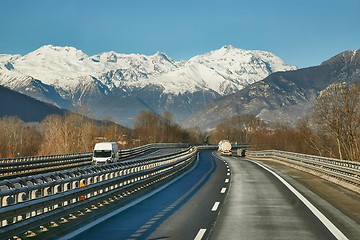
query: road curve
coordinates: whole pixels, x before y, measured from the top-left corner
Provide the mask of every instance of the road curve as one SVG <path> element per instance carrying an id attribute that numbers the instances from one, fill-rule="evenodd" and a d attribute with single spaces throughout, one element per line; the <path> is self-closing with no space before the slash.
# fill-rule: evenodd
<path id="1" fill-rule="evenodd" d="M 338 233 L 331 228 L 336 226 L 326 227 L 319 217 L 314 215 L 314 210 L 310 210 L 304 203 L 307 200 L 301 200 L 290 190 L 291 186 L 287 186 L 275 176 L 273 171 L 270 172 L 254 162 L 239 158 L 225 157 L 232 170 L 231 186 L 225 203 L 221 213 L 215 226 L 211 233 L 211 239 L 348 239 L 342 232 Z"/>
<path id="2" fill-rule="evenodd" d="M 210 163 L 212 164 L 214 169 L 210 176 L 202 177 L 205 181 L 199 189 L 184 204 L 165 221 L 159 226 L 155 230 L 147 239 L 173 239 L 177 240 L 192 239 L 200 240 L 208 238 L 224 203 L 228 191 L 231 175 L 231 170 L 227 163 L 221 161 L 213 156 L 213 152 L 209 151 L 200 151 L 199 164 Z M 196 175 L 201 172 L 192 172 Z"/>
<path id="3" fill-rule="evenodd" d="M 334 206 L 326 206 L 327 202 L 295 180 L 283 174 L 278 175 L 278 170 L 263 168 L 263 164 L 242 158 L 230 157 L 214 157 L 213 151 L 200 151 L 197 163 L 193 168 L 175 180 L 165 186 L 127 206 L 121 207 L 118 212 L 109 217 L 90 228 L 80 229 L 76 234 L 65 236 L 65 240 L 70 236 L 74 239 L 100 239 L 105 235 L 107 240 L 116 239 L 228 239 L 351 239 L 355 236 L 359 236 L 358 224 L 345 216 L 339 211 L 335 210 L 331 213 L 330 226 L 325 224 L 323 217 L 314 214 L 315 210 L 308 206 L 315 201 L 321 211 L 326 210 L 326 216 Z M 336 223 L 331 226 L 333 219 L 336 214 Z M 350 228 L 352 232 L 340 230 Z M 296 189 L 300 189 L 300 193 L 295 193 Z M 300 198 L 303 193 L 306 200 Z M 308 204 L 306 198 L 310 196 Z M 286 187 L 287 181 L 291 184 Z M 295 186 L 295 190 L 289 190 Z"/>
<path id="4" fill-rule="evenodd" d="M 121 207 L 116 214 L 112 214 L 99 221 L 95 220 L 90 226 L 84 226 L 59 239 L 100 239 L 105 235 L 107 240 L 116 239 L 160 239 L 164 238 L 179 239 L 194 239 L 201 228 L 211 229 L 215 222 L 225 196 L 225 192 L 221 192 L 223 188 L 228 171 L 224 163 L 214 159 L 211 151 L 201 151 L 196 165 L 188 172 L 166 186 L 136 201 L 128 206 Z M 180 212 L 183 213 L 181 218 L 173 222 L 173 216 Z M 194 197 L 196 204 L 189 208 L 184 206 L 193 201 Z"/>

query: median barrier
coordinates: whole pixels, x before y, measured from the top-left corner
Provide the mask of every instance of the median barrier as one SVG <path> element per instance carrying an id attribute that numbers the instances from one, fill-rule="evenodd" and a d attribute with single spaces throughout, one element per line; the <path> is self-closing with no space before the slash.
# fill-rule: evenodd
<path id="1" fill-rule="evenodd" d="M 115 196 L 124 196 L 135 190 L 139 190 L 155 181 L 163 181 L 180 171 L 183 171 L 195 161 L 197 148 L 187 148 L 172 154 L 145 159 L 141 159 L 99 166 L 89 166 L 85 169 L 74 169 L 37 175 L 33 176 L 0 181 L 0 239 L 7 239 L 48 223 L 58 221 L 59 219 L 83 210 L 99 203 L 99 201 L 110 199 Z"/>

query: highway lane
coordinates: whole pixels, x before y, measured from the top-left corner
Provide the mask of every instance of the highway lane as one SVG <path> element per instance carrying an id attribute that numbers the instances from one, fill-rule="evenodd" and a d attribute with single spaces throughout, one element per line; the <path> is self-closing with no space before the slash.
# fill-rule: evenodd
<path id="1" fill-rule="evenodd" d="M 232 170 L 231 185 L 227 199 L 216 225 L 211 234 L 211 239 L 337 239 L 346 239 L 345 235 L 338 235 L 335 237 L 328 229 L 298 197 L 276 177 L 271 173 L 253 162 L 233 157 L 225 157 Z"/>
<path id="2" fill-rule="evenodd" d="M 201 161 L 205 161 L 212 160 L 216 169 L 206 182 L 179 210 L 175 212 L 150 235 L 148 239 L 177 239 L 181 240 L 186 239 L 207 239 L 216 222 L 218 216 L 225 201 L 229 186 L 231 175 L 231 170 L 227 163 L 224 162 L 212 157 L 212 151 L 208 151 L 206 152 L 202 152 L 202 156 Z"/>
<path id="3" fill-rule="evenodd" d="M 179 179 L 175 180 L 157 191 L 131 204 L 121 208 L 111 216 L 94 222 L 92 226 L 85 226 L 71 235 L 67 235 L 62 239 L 99 239 L 105 236 L 110 239 L 232 239 L 348 239 L 341 233 L 337 235 L 328 230 L 334 227 L 326 227 L 320 218 L 313 213 L 304 203 L 306 199 L 300 200 L 296 193 L 290 191 L 288 186 L 273 174 L 254 162 L 234 157 L 221 157 L 220 160 L 212 157 L 212 151 L 201 151 L 196 165 Z M 307 192 L 306 188 L 298 183 L 289 181 L 298 189 L 303 187 L 302 192 Z M 348 227 L 359 226 L 344 217 L 344 224 L 348 223 Z M 314 195 L 309 199 L 316 202 Z M 291 178 L 284 176 L 288 182 Z M 337 215 L 342 214 L 336 211 Z M 357 236 L 356 233 L 350 236 Z"/>
<path id="4" fill-rule="evenodd" d="M 170 184 L 152 195 L 147 196 L 130 206 L 119 209 L 118 213 L 103 219 L 94 226 L 90 225 L 80 228 L 70 234 L 63 237 L 62 239 L 101 239 L 104 235 L 108 239 L 142 239 L 149 238 L 194 239 L 201 229 L 208 229 L 202 236 L 207 236 L 215 222 L 222 205 L 227 192 L 224 188 L 229 181 L 225 182 L 225 179 L 229 178 L 229 171 L 224 163 L 213 158 L 210 151 L 201 151 L 199 155 L 199 159 L 194 167 L 180 178 Z M 191 207 L 183 211 L 179 211 L 185 205 L 189 206 L 191 202 Z M 174 226 L 174 216 L 177 216 L 176 219 Z M 178 217 L 180 212 L 181 218 Z"/>

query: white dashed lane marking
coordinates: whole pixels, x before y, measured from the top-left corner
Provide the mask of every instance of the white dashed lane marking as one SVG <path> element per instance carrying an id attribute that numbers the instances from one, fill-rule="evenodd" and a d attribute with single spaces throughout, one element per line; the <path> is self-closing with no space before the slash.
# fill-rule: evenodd
<path id="1" fill-rule="evenodd" d="M 198 233 L 194 239 L 195 240 L 201 240 L 204 235 L 206 231 L 206 229 L 200 229 Z"/>
<path id="2" fill-rule="evenodd" d="M 215 202 L 211 210 L 212 211 L 217 211 L 218 207 L 220 203 L 221 202 Z"/>

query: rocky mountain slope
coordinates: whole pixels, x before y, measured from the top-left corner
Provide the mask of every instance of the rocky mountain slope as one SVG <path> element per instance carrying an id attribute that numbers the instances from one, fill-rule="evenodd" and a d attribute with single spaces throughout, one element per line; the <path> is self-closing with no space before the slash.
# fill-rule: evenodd
<path id="1" fill-rule="evenodd" d="M 347 51 L 339 54 L 317 66 L 291 71 L 273 73 L 261 81 L 255 83 L 243 89 L 236 93 L 216 100 L 206 109 L 195 114 L 183 124 L 190 126 L 197 126 L 200 122 L 203 130 L 210 129 L 223 120 L 237 114 L 252 114 L 270 122 L 283 122 L 294 123 L 299 119 L 311 113 L 315 100 L 319 93 L 332 83 L 341 82 L 345 82 L 351 84 L 360 83 L 360 50 L 356 51 Z"/>
<path id="2" fill-rule="evenodd" d="M 0 118 L 8 116 L 15 116 L 27 122 L 38 122 L 42 120 L 49 115 L 54 114 L 58 114 L 60 115 L 65 114 L 66 111 L 58 108 L 47 103 L 42 102 L 37 100 L 30 97 L 4 87 L 0 86 L 0 94 L 1 98 L 0 105 Z"/>
<path id="3" fill-rule="evenodd" d="M 263 51 L 253 51 L 238 49 L 231 46 L 225 46 L 217 50 L 191 58 L 187 61 L 175 61 L 163 53 L 157 53 L 151 56 L 139 54 L 122 54 L 110 52 L 89 56 L 79 50 L 72 47 L 62 47 L 46 45 L 24 56 L 16 55 L 0 55 L 0 84 L 40 100 L 54 104 L 59 107 L 73 110 L 85 106 L 95 115 L 99 118 L 109 118 L 119 123 L 131 126 L 133 117 L 141 111 L 147 109 L 157 112 L 169 111 L 174 113 L 177 120 L 181 121 L 208 106 L 214 99 L 234 93 L 261 80 L 273 72 L 297 69 L 295 67 L 286 65 L 281 59 L 271 53 Z"/>

